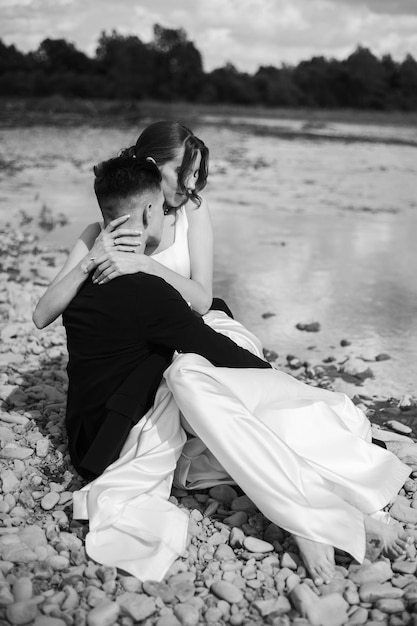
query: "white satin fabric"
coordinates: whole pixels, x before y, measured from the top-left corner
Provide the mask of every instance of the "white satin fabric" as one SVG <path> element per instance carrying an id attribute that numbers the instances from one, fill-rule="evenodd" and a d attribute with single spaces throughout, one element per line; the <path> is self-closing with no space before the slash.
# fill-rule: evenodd
<path id="1" fill-rule="evenodd" d="M 185 207 L 182 207 L 176 211 L 175 228 L 174 240 L 173 244 L 166 249 L 156 254 L 152 254 L 152 258 L 180 275 L 185 277 L 190 278 L 191 272 L 191 266 L 188 245 L 188 221 Z"/>
<path id="2" fill-rule="evenodd" d="M 411 470 L 392 454 L 370 443 L 370 424 L 364 415 L 345 395 L 311 387 L 278 370 L 216 368 L 201 356 L 180 354 L 176 356 L 159 389 L 153 409 L 133 428 L 118 460 L 98 478 L 74 495 L 74 518 L 90 519 L 90 530 L 86 538 L 86 550 L 90 557 L 103 564 L 116 566 L 141 579 L 162 580 L 173 561 L 185 550 L 188 516 L 168 500 L 178 458 L 177 481 L 188 489 L 235 481 L 269 519 L 292 533 L 332 545 L 346 551 L 361 563 L 365 550 L 364 514 L 371 514 L 385 506 L 401 487 Z M 260 343 L 248 330 L 221 312 L 210 312 L 205 318 L 207 324 L 259 355 Z M 186 440 L 177 404 L 184 415 L 186 430 L 197 432 L 199 439 Z"/>

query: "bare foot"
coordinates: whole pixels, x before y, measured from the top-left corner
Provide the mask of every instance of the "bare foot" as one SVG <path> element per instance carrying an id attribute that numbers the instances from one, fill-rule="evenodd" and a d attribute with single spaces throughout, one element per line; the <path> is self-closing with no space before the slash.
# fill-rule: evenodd
<path id="1" fill-rule="evenodd" d="M 370 516 L 365 516 L 366 546 L 366 550 L 365 557 L 372 561 L 380 555 L 381 553 L 391 559 L 396 559 L 403 555 L 409 542 L 409 537 L 399 524 L 393 523 L 386 524 Z"/>
<path id="2" fill-rule="evenodd" d="M 318 585 L 325 583 L 329 583 L 335 572 L 334 548 L 328 544 L 321 543 L 295 535 L 293 535 L 295 541 L 299 549 L 301 557 L 308 571 L 312 577 L 315 584 Z"/>

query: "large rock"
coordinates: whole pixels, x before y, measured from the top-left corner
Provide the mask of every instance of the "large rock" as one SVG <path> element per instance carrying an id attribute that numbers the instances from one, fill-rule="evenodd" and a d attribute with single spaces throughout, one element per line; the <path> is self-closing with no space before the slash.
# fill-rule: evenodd
<path id="1" fill-rule="evenodd" d="M 249 536 L 244 539 L 243 544 L 246 549 L 247 550 L 254 553 L 264 553 L 273 551 L 273 545 L 267 542 L 257 538 Z"/>
<path id="2" fill-rule="evenodd" d="M 105 599 L 98 604 L 88 613 L 87 618 L 87 622 L 88 626 L 113 626 L 118 618 L 120 611 L 120 607 L 118 603 Z"/>
<path id="3" fill-rule="evenodd" d="M 154 614 L 156 609 L 155 599 L 144 594 L 140 594 L 128 592 L 125 593 L 117 597 L 117 602 L 128 615 L 135 621 L 141 621 Z"/>
<path id="4" fill-rule="evenodd" d="M 182 626 L 195 626 L 199 623 L 200 613 L 197 607 L 191 604 L 187 603 L 180 603 L 174 606 L 174 613 L 177 618 Z"/>
<path id="5" fill-rule="evenodd" d="M 22 543 L 12 543 L 14 544 L 9 544 L 2 547 L 1 552 L 2 559 L 5 561 L 9 561 L 16 564 L 25 564 L 33 562 L 37 560 L 37 554 L 26 545 Z"/>
<path id="6" fill-rule="evenodd" d="M 47 546 L 47 539 L 44 531 L 39 525 L 33 524 L 35 525 L 28 525 L 18 532 L 18 537 L 20 541 L 30 548 L 33 549 L 39 546 Z"/>
<path id="7" fill-rule="evenodd" d="M 402 522 L 414 524 L 417 524 L 417 509 L 412 508 L 411 507 L 401 503 L 395 502 L 390 510 L 390 515 L 395 519 Z"/>
<path id="8" fill-rule="evenodd" d="M 240 602 L 243 598 L 243 594 L 241 590 L 232 583 L 224 580 L 214 582 L 211 586 L 210 591 L 216 596 L 221 599 L 229 603 L 236 603 Z"/>
<path id="9" fill-rule="evenodd" d="M 257 512 L 257 507 L 246 495 L 242 495 L 235 498 L 231 503 L 231 509 L 234 511 Z"/>
<path id="10" fill-rule="evenodd" d="M 373 603 L 377 601 L 377 600 L 390 598 L 391 599 L 396 599 L 401 598 L 404 594 L 403 590 L 393 586 L 389 583 L 382 583 L 369 582 L 361 585 L 359 591 L 360 600 L 363 602 L 369 602 Z"/>
<path id="11" fill-rule="evenodd" d="M 6 614 L 7 618 L 12 625 L 20 626 L 21 625 L 27 624 L 33 620 L 34 620 L 38 612 L 37 605 L 33 602 L 30 601 L 26 602 L 17 602 L 7 607 Z"/>
<path id="12" fill-rule="evenodd" d="M 379 561 L 368 565 L 364 565 L 355 571 L 349 574 L 349 578 L 357 585 L 361 585 L 365 583 L 372 583 L 370 582 L 382 583 L 391 579 L 393 575 L 390 564 L 384 561 Z"/>
<path id="13" fill-rule="evenodd" d="M 272 598 L 265 600 L 256 600 L 252 606 L 259 612 L 262 617 L 265 617 L 272 614 L 276 616 L 282 615 L 289 612 L 291 609 L 290 603 L 285 596 L 280 596 L 277 598 Z"/>
<path id="14" fill-rule="evenodd" d="M 341 595 L 334 593 L 320 599 L 307 584 L 303 583 L 294 588 L 290 594 L 291 601 L 296 609 L 303 617 L 307 617 L 311 626 L 342 626 L 348 619 L 348 613 L 349 605 Z"/>
<path id="15" fill-rule="evenodd" d="M 227 508 L 229 508 L 231 503 L 237 496 L 237 492 L 232 486 L 228 485 L 218 485 L 211 488 L 209 492 L 210 496 L 215 500 L 221 503 Z"/>

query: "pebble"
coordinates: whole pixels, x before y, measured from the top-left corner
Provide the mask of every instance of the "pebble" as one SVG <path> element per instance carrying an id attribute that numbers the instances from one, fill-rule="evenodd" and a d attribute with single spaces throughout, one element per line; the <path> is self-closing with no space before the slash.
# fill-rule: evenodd
<path id="1" fill-rule="evenodd" d="M 13 431 L 9 428 L 4 426 L 0 426 L 0 442 L 2 442 L 6 443 L 15 441 L 15 436 Z"/>
<path id="2" fill-rule="evenodd" d="M 47 563 L 53 570 L 57 571 L 61 571 L 67 569 L 69 565 L 69 560 L 66 556 L 60 555 L 54 555 L 47 558 Z"/>
<path id="3" fill-rule="evenodd" d="M 320 598 L 315 594 L 311 587 L 303 583 L 293 589 L 290 595 L 291 601 L 296 609 L 300 612 L 302 616 L 307 618 L 312 626 L 341 626 L 347 622 L 349 605 L 342 596 L 336 593 Z"/>
<path id="4" fill-rule="evenodd" d="M 47 511 L 52 509 L 57 504 L 58 504 L 60 496 L 59 493 L 58 493 L 54 491 L 50 491 L 42 498 L 41 503 L 41 507 L 45 510 Z"/>
<path id="5" fill-rule="evenodd" d="M 416 404 L 412 397 L 408 394 L 405 394 L 400 400 L 398 404 L 398 408 L 405 411 L 416 406 Z"/>
<path id="6" fill-rule="evenodd" d="M 43 438 L 39 439 L 36 443 L 36 455 L 41 458 L 45 458 L 47 455 L 49 451 L 50 443 L 49 439 Z"/>
<path id="7" fill-rule="evenodd" d="M 308 332 L 319 332 L 320 330 L 320 323 L 318 322 L 313 322 L 309 323 L 297 323 L 296 325 L 296 329 Z"/>
<path id="8" fill-rule="evenodd" d="M 33 626 L 68 626 L 67 621 L 64 620 L 59 618 L 43 615 L 42 616 L 38 616 L 35 620 L 33 624 Z"/>
<path id="9" fill-rule="evenodd" d="M 390 515 L 395 519 L 401 522 L 417 524 L 417 510 L 407 505 L 397 502 L 395 502 L 390 510 Z"/>
<path id="10" fill-rule="evenodd" d="M 350 573 L 349 577 L 355 584 L 360 585 L 373 582 L 382 583 L 392 578 L 393 575 L 391 567 L 389 563 L 385 561 L 380 561 L 367 565 L 363 565 L 354 572 Z"/>
<path id="11" fill-rule="evenodd" d="M 288 568 L 292 570 L 296 571 L 298 566 L 293 554 L 291 554 L 288 552 L 284 552 L 281 557 L 280 566 L 283 568 Z"/>
<path id="12" fill-rule="evenodd" d="M 368 620 L 368 609 L 361 607 L 357 607 L 349 616 L 349 621 L 347 622 L 347 626 L 358 626 L 369 623 Z"/>
<path id="13" fill-rule="evenodd" d="M 210 590 L 214 595 L 223 600 L 230 603 L 239 603 L 243 599 L 243 595 L 241 590 L 232 583 L 224 580 L 219 581 L 215 582 L 211 585 Z"/>
<path id="14" fill-rule="evenodd" d="M 157 620 L 156 625 L 157 626 L 181 626 L 181 622 L 173 615 L 163 615 Z"/>
<path id="15" fill-rule="evenodd" d="M 405 434 L 407 435 L 412 433 L 413 432 L 412 428 L 403 423 L 396 420 L 390 420 L 385 423 L 386 427 L 387 426 L 392 430 L 401 434 Z"/>
<path id="16" fill-rule="evenodd" d="M 1 551 L 1 555 L 3 560 L 8 561 L 19 564 L 27 564 L 37 560 L 37 554 L 32 550 L 24 544 L 18 543 L 4 546 Z"/>
<path id="17" fill-rule="evenodd" d="M 229 542 L 232 547 L 239 546 L 243 546 L 244 541 L 245 539 L 245 535 L 243 531 L 239 528 L 236 527 L 231 530 L 229 538 Z"/>
<path id="18" fill-rule="evenodd" d="M 417 562 L 413 561 L 414 562 L 408 561 L 394 561 L 392 564 L 392 568 L 393 572 L 405 574 L 415 574 L 417 569 Z"/>
<path id="19" fill-rule="evenodd" d="M 87 622 L 88 626 L 113 626 L 117 620 L 120 612 L 120 607 L 118 603 L 106 599 L 101 602 L 90 611 L 87 616 Z"/>
<path id="20" fill-rule="evenodd" d="M 27 546 L 32 549 L 39 546 L 47 546 L 47 540 L 45 532 L 40 526 L 33 524 L 35 525 L 28 525 L 18 532 L 18 536 L 19 540 Z"/>
<path id="21" fill-rule="evenodd" d="M 117 601 L 120 606 L 133 620 L 138 621 L 144 620 L 155 613 L 156 609 L 155 599 L 144 594 L 139 594 L 128 592 L 126 592 L 117 597 Z"/>
<path id="22" fill-rule="evenodd" d="M 235 559 L 235 555 L 234 551 L 229 545 L 225 544 L 219 544 L 214 553 L 214 558 L 219 561 L 230 560 Z"/>
<path id="23" fill-rule="evenodd" d="M 232 502 L 232 501 L 236 499 L 238 495 L 236 491 L 232 486 L 228 485 L 218 485 L 211 488 L 209 492 L 210 497 L 226 506 L 226 508 L 229 508 Z"/>
<path id="24" fill-rule="evenodd" d="M 6 610 L 6 616 L 9 621 L 12 625 L 21 626 L 19 625 L 27 624 L 33 620 L 34 620 L 38 612 L 38 609 L 36 603 L 29 601 L 25 602 L 23 601 L 21 602 L 16 602 L 8 606 Z"/>
<path id="25" fill-rule="evenodd" d="M 369 377 L 373 375 L 372 371 L 366 363 L 362 359 L 358 358 L 349 358 L 341 365 L 341 371 L 354 377 L 363 378 Z"/>
<path id="26" fill-rule="evenodd" d="M 26 576 L 22 576 L 14 582 L 12 590 L 14 601 L 17 602 L 30 600 L 32 598 L 33 590 L 32 582 L 31 578 Z"/>
<path id="27" fill-rule="evenodd" d="M 259 600 L 255 601 L 252 605 L 260 614 L 263 618 L 273 613 L 275 617 L 281 615 L 288 613 L 291 609 L 290 603 L 287 598 L 283 596 L 279 596 L 278 598 L 272 598 L 265 600 Z"/>
<path id="28" fill-rule="evenodd" d="M 233 511 L 256 512 L 257 508 L 255 504 L 245 495 L 235 497 L 231 503 L 231 508 Z"/>
<path id="29" fill-rule="evenodd" d="M 405 605 L 402 599 L 380 599 L 375 603 L 375 608 L 386 614 L 391 615 L 391 614 L 400 613 L 405 610 Z"/>
<path id="30" fill-rule="evenodd" d="M 273 551 L 274 547 L 269 543 L 255 537 L 246 537 L 243 541 L 243 546 L 249 551 L 255 553 L 264 553 Z"/>
<path id="31" fill-rule="evenodd" d="M 15 491 L 18 487 L 20 483 L 19 479 L 13 471 L 9 469 L 4 469 L 1 474 L 2 488 L 3 494 Z"/>
<path id="32" fill-rule="evenodd" d="M 238 511 L 228 516 L 223 520 L 225 524 L 228 524 L 229 526 L 236 527 L 240 527 L 248 521 L 248 516 L 246 512 L 242 511 Z"/>
<path id="33" fill-rule="evenodd" d="M 3 582 L 0 582 L 0 607 L 5 607 L 15 602 L 15 599 L 11 592 L 9 587 L 7 583 Z"/>
<path id="34" fill-rule="evenodd" d="M 31 448 L 15 446 L 14 444 L 7 444 L 0 452 L 0 458 L 7 459 L 17 459 L 22 460 L 26 459 L 31 456 L 35 451 Z M 10 445 L 12 447 L 6 447 Z"/>
<path id="35" fill-rule="evenodd" d="M 196 607 L 191 604 L 187 603 L 180 603 L 174 606 L 174 613 L 177 618 L 182 626 L 195 626 L 199 623 L 200 615 L 200 611 Z"/>
<path id="36" fill-rule="evenodd" d="M 403 590 L 392 586 L 390 583 L 375 583 L 369 582 L 361 585 L 359 591 L 360 600 L 363 602 L 369 602 L 373 603 L 378 600 L 388 598 L 392 599 L 396 599 L 401 598 L 404 594 Z"/>

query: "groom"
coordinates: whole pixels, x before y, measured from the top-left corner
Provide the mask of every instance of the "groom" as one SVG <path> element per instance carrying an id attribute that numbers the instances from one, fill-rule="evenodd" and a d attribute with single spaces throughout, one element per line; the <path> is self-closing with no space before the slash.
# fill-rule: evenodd
<path id="1" fill-rule="evenodd" d="M 102 285 L 93 284 L 91 274 L 64 312 L 63 319 L 67 334 L 69 360 L 67 368 L 69 380 L 66 421 L 70 455 L 74 466 L 83 477 L 89 480 L 99 476 L 109 464 L 116 460 L 131 428 L 151 408 L 164 371 L 171 363 L 174 351 L 195 353 L 205 357 L 214 365 L 238 368 L 270 368 L 270 364 L 239 347 L 231 340 L 208 327 L 201 318 L 194 314 L 179 293 L 161 278 L 140 272 L 120 277 Z M 129 214 L 128 227 L 143 231 L 143 240 L 136 253 L 143 253 L 147 244 L 157 245 L 161 238 L 164 214 L 160 172 L 153 163 L 129 157 L 119 157 L 105 162 L 96 178 L 94 187 L 105 224 L 119 216 Z"/>

